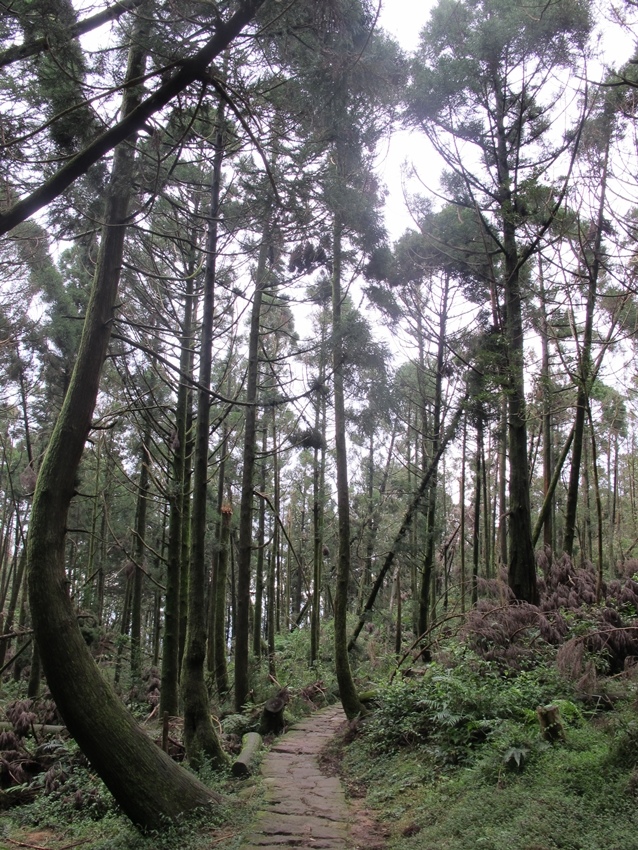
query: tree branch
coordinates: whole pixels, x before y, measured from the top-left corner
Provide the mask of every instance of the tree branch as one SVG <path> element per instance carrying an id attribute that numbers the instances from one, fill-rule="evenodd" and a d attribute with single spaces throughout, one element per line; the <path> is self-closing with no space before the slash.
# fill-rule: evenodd
<path id="1" fill-rule="evenodd" d="M 78 22 L 68 29 L 68 38 L 75 38 L 93 30 L 112 20 L 116 20 L 124 14 L 140 6 L 143 0 L 121 0 L 104 10 Z M 14 62 L 22 60 L 46 51 L 50 49 L 50 44 L 47 36 L 19 45 L 15 45 L 5 50 L 0 56 L 0 68 L 6 67 Z"/>
<path id="2" fill-rule="evenodd" d="M 33 192 L 15 204 L 0 216 L 0 235 L 5 234 L 58 197 L 75 181 L 117 145 L 142 128 L 151 117 L 192 83 L 205 77 L 207 67 L 213 59 L 226 49 L 252 19 L 266 0 L 244 0 L 237 11 L 226 23 L 220 22 L 213 36 L 194 56 L 179 63 L 177 72 L 136 108 L 91 143 Z"/>

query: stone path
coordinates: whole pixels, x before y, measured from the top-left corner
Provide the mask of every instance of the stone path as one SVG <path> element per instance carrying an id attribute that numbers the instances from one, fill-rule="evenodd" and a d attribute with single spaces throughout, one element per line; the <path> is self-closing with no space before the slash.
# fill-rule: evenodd
<path id="1" fill-rule="evenodd" d="M 351 850 L 353 845 L 348 843 L 351 816 L 339 778 L 322 775 L 319 767 L 318 754 L 346 719 L 340 706 L 332 706 L 310 716 L 298 724 L 274 745 L 264 759 L 261 770 L 266 784 L 266 798 L 264 810 L 260 812 L 241 850 L 281 850 L 288 847 L 316 848 L 320 850 Z"/>

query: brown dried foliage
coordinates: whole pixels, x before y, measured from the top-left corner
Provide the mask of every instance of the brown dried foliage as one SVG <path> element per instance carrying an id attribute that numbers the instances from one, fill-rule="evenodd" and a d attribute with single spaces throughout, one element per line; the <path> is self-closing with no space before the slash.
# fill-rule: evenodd
<path id="1" fill-rule="evenodd" d="M 638 656 L 638 583 L 628 576 L 605 583 L 601 587 L 602 602 L 597 603 L 597 577 L 592 565 L 576 568 L 567 554 L 550 562 L 545 553 L 540 553 L 538 560 L 544 576 L 539 580 L 540 606 L 535 606 L 514 601 L 503 575 L 499 580 L 483 581 L 479 587 L 481 598 L 477 607 L 467 616 L 461 635 L 475 651 L 484 658 L 519 669 L 533 662 L 544 647 L 553 646 L 558 647 L 556 663 L 561 674 L 575 682 L 582 693 L 593 693 L 596 688 L 597 672 L 613 675 L 632 665 L 632 660 Z M 570 630 L 569 621 L 575 618 L 589 627 L 585 633 L 564 642 Z M 598 661 L 594 664 L 591 660 L 594 655 Z"/>

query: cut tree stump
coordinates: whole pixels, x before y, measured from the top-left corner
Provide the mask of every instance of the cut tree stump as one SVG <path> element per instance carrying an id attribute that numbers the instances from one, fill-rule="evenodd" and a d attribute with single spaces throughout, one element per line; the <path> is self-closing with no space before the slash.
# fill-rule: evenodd
<path id="1" fill-rule="evenodd" d="M 255 757 L 262 745 L 262 738 L 260 734 L 255 732 L 249 732 L 242 737 L 242 749 L 239 756 L 232 765 L 232 775 L 239 778 L 249 776 L 254 765 Z"/>
<path id="2" fill-rule="evenodd" d="M 267 700 L 264 705 L 260 722 L 260 729 L 263 735 L 272 734 L 279 735 L 283 730 L 285 726 L 284 716 L 284 710 L 289 700 L 288 693 L 281 693 Z"/>
<path id="3" fill-rule="evenodd" d="M 541 738 L 546 741 L 553 743 L 557 741 L 565 741 L 565 731 L 561 720 L 559 707 L 555 705 L 537 706 L 536 713 L 539 721 Z"/>

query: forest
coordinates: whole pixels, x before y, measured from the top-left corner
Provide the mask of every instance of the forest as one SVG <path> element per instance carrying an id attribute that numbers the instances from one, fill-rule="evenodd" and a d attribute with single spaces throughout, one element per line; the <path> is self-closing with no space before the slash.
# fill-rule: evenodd
<path id="1" fill-rule="evenodd" d="M 394 13 L 374 0 L 85 0 L 0 0 L 0 815 L 7 846 L 40 846 L 26 827 L 66 825 L 58 846 L 140 848 L 164 823 L 166 847 L 201 848 L 202 824 L 178 838 L 170 826 L 211 810 L 225 847 L 240 847 L 241 819 L 227 772 L 242 733 L 264 724 L 262 709 L 275 699 L 290 720 L 327 703 L 341 702 L 350 730 L 332 756 L 351 796 L 375 811 L 387 848 L 573 850 L 636 850 L 638 771 L 638 464 L 635 349 L 638 341 L 638 213 L 636 4 L 631 0 L 435 0 L 414 49 L 406 50 L 380 23 Z M 386 154 L 399 136 L 410 141 L 403 176 L 386 183 Z"/>

